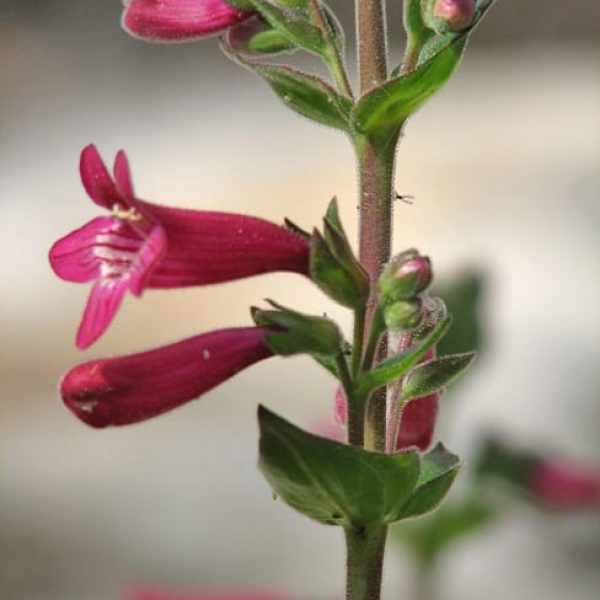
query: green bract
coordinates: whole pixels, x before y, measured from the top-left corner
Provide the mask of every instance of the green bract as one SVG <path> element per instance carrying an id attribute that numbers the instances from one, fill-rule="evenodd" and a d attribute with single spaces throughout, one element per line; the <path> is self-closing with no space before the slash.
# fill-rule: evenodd
<path id="1" fill-rule="evenodd" d="M 354 254 L 339 218 L 336 198 L 330 204 L 324 222 L 324 236 L 316 228 L 312 234 L 311 243 L 310 264 L 311 278 L 321 289 L 333 299 L 343 305 L 354 309 L 364 307 L 368 299 L 370 287 L 368 276 Z"/>
<path id="2" fill-rule="evenodd" d="M 376 523 L 389 523 L 429 511 L 439 503 L 447 491 L 458 470 L 458 459 L 440 446 L 422 458 L 413 450 L 389 454 L 372 452 L 322 438 L 301 430 L 263 407 L 259 407 L 259 422 L 261 434 L 259 467 L 277 495 L 299 512 L 321 523 L 346 527 Z"/>
<path id="3" fill-rule="evenodd" d="M 353 125 L 358 132 L 386 139 L 397 133 L 406 119 L 439 90 L 450 77 L 460 61 L 466 42 L 466 35 L 464 35 L 440 51 L 427 61 L 409 73 L 386 82 L 364 95 L 358 102 L 353 112 Z"/>
<path id="4" fill-rule="evenodd" d="M 236 60 L 265 79 L 274 91 L 286 105 L 301 115 L 322 124 L 346 131 L 349 129 L 349 116 L 352 105 L 351 100 L 337 93 L 331 86 L 319 78 L 285 66 L 259 64 L 244 60 L 240 55 L 234 55 Z"/>
<path id="5" fill-rule="evenodd" d="M 343 338 L 336 324 L 331 320 L 321 317 L 306 315 L 284 307 L 270 300 L 270 304 L 277 310 L 263 310 L 255 307 L 251 308 L 253 319 L 258 326 L 273 327 L 274 331 L 265 335 L 265 340 L 269 348 L 276 354 L 283 356 L 288 356 L 296 354 L 308 354 L 316 356 L 335 357 L 343 351 Z"/>
<path id="6" fill-rule="evenodd" d="M 326 50 L 327 46 L 325 39 L 320 29 L 311 23 L 302 12 L 288 8 L 278 6 L 272 2 L 264 0 L 251 0 L 254 7 L 269 24 L 275 29 L 282 33 L 286 37 L 295 45 L 320 55 Z"/>
<path id="7" fill-rule="evenodd" d="M 418 365 L 405 376 L 402 383 L 401 394 L 403 401 L 407 401 L 432 394 L 445 387 L 461 375 L 464 371 L 472 362 L 476 354 L 471 352 L 469 353 L 444 356 L 436 360 L 432 360 L 424 364 Z"/>
<path id="8" fill-rule="evenodd" d="M 437 343 L 443 336 L 449 328 L 451 321 L 451 317 L 447 316 L 434 327 L 431 332 L 422 339 L 420 343 L 409 349 L 399 353 L 383 361 L 375 366 L 372 370 L 365 373 L 359 378 L 357 387 L 361 396 L 368 394 L 372 390 L 387 384 L 405 375 L 411 369 L 426 355 L 427 351 Z"/>

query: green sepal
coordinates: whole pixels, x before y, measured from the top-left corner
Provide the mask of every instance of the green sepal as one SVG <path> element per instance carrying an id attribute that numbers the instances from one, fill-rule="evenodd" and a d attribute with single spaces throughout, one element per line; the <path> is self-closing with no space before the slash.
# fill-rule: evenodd
<path id="1" fill-rule="evenodd" d="M 402 523 L 392 529 L 393 539 L 403 544 L 411 550 L 421 564 L 430 565 L 442 554 L 461 540 L 475 533 L 491 522 L 495 516 L 493 509 L 482 500 L 476 497 L 469 497 L 460 501 L 446 502 L 431 515 L 425 518 Z"/>
<path id="2" fill-rule="evenodd" d="M 297 235 L 307 241 L 310 241 L 311 234 L 303 229 L 298 225 L 294 222 L 287 218 L 284 218 L 284 227 Z"/>
<path id="3" fill-rule="evenodd" d="M 309 19 L 301 11 L 276 5 L 274 2 L 263 0 L 251 0 L 254 7 L 261 15 L 272 27 L 280 32 L 292 43 L 297 46 L 313 52 L 321 56 L 327 47 L 326 41 L 320 29 L 311 23 Z"/>
<path id="4" fill-rule="evenodd" d="M 353 110 L 353 125 L 358 132 L 384 139 L 392 138 L 397 133 L 409 116 L 428 100 L 449 79 L 459 62 L 466 43 L 466 35 L 464 34 L 455 41 L 444 48 L 427 61 L 409 73 L 386 82 L 361 97 Z"/>
<path id="5" fill-rule="evenodd" d="M 227 3 L 241 10 L 252 10 L 253 8 L 252 0 L 226 0 Z"/>
<path id="6" fill-rule="evenodd" d="M 310 265 L 311 278 L 324 292 L 337 302 L 347 307 L 355 309 L 364 307 L 369 297 L 370 287 L 368 275 L 354 254 L 340 220 L 337 205 L 337 199 L 333 198 L 328 208 L 324 221 L 324 235 L 314 229 L 311 240 Z"/>
<path id="7" fill-rule="evenodd" d="M 309 5 L 309 0 L 271 0 L 272 3 L 286 8 L 299 9 L 304 9 Z"/>
<path id="8" fill-rule="evenodd" d="M 357 299 L 355 282 L 346 270 L 342 268 L 328 246 L 326 240 L 316 228 L 312 233 L 310 249 L 310 270 L 311 278 L 322 291 L 335 301 L 344 306 L 353 308 Z"/>
<path id="9" fill-rule="evenodd" d="M 409 48 L 421 48 L 426 41 L 433 33 L 426 25 L 423 19 L 421 7 L 421 0 L 404 0 L 403 5 L 403 23 L 407 36 L 407 43 Z"/>
<path id="10" fill-rule="evenodd" d="M 268 333 L 265 337 L 266 344 L 274 353 L 283 356 L 288 356 L 298 354 L 308 354 L 316 356 L 327 356 L 334 357 L 343 352 L 343 336 L 335 323 L 327 318 L 307 315 L 289 309 L 272 301 L 268 301 L 276 310 L 263 310 L 256 307 L 251 308 L 252 317 L 257 326 L 270 327 L 281 330 Z"/>
<path id="11" fill-rule="evenodd" d="M 267 479 L 276 495 L 297 511 L 321 523 L 346 527 L 372 523 L 389 523 L 399 519 L 419 479 L 419 457 L 417 452 L 412 450 L 391 454 L 376 453 L 316 436 L 300 429 L 261 406 L 258 415 L 261 436 L 259 468 Z"/>
<path id="12" fill-rule="evenodd" d="M 325 23 L 336 47 L 340 55 L 344 56 L 345 48 L 345 32 L 335 13 L 325 3 L 320 3 L 321 9 Z"/>
<path id="13" fill-rule="evenodd" d="M 461 467 L 459 457 L 447 450 L 440 442 L 435 448 L 421 458 L 420 474 L 415 488 L 397 516 L 397 521 L 422 515 L 435 509 L 443 500 L 457 475 Z"/>
<path id="14" fill-rule="evenodd" d="M 418 365 L 405 376 L 402 383 L 401 392 L 401 397 L 403 401 L 407 401 L 432 394 L 447 386 L 464 372 L 470 365 L 475 357 L 475 352 L 459 354 L 444 356 L 438 359 L 430 361 L 424 364 Z"/>
<path id="15" fill-rule="evenodd" d="M 439 341 L 444 336 L 450 325 L 452 320 L 450 314 L 435 326 L 418 344 L 387 359 L 379 363 L 371 370 L 361 375 L 358 380 L 357 386 L 359 395 L 363 396 L 375 389 L 385 385 L 405 375 L 411 369 L 426 355 L 427 351 Z"/>
<path id="16" fill-rule="evenodd" d="M 248 49 L 252 52 L 259 54 L 272 54 L 291 51 L 295 49 L 295 46 L 284 36 L 279 31 L 272 29 L 256 33 L 248 42 Z"/>
<path id="17" fill-rule="evenodd" d="M 349 116 L 351 108 L 351 100 L 340 95 L 328 84 L 317 77 L 286 66 L 259 64 L 243 60 L 238 54 L 236 60 L 265 79 L 273 90 L 287 106 L 299 114 L 316 122 L 346 131 L 349 129 Z"/>

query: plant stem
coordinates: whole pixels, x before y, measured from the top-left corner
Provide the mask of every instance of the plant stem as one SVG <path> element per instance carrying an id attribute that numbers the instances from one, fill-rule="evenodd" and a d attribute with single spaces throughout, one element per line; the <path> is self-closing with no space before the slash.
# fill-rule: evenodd
<path id="1" fill-rule="evenodd" d="M 355 339 L 359 336 L 358 327 L 362 332 L 360 348 L 368 344 L 376 305 L 377 283 L 383 266 L 391 257 L 392 195 L 397 134 L 384 141 L 356 134 L 354 140 L 358 164 L 360 192 L 359 257 L 370 278 L 371 292 L 364 320 L 355 323 Z M 346 528 L 347 562 L 347 600 L 376 600 L 380 599 L 383 563 L 387 526 L 383 524 L 371 524 Z M 387 80 L 386 32 L 385 21 L 385 0 L 355 0 L 360 94 Z M 365 398 L 355 402 L 354 408 L 348 402 L 350 423 L 350 411 L 363 416 L 364 448 L 385 451 L 386 433 L 386 391 L 371 396 L 365 411 Z M 376 355 L 383 356 L 386 352 L 386 340 L 382 339 Z"/>
<path id="2" fill-rule="evenodd" d="M 386 29 L 385 22 L 385 0 L 356 0 L 357 45 L 360 87 L 361 95 L 387 79 Z"/>
<path id="3" fill-rule="evenodd" d="M 355 139 L 359 168 L 360 197 L 359 258 L 370 277 L 371 287 L 371 296 L 367 305 L 367 320 L 369 330 L 365 331 L 364 340 L 368 344 L 377 299 L 376 295 L 378 281 L 383 265 L 390 259 L 392 220 L 392 194 L 394 175 L 394 162 L 397 136 L 395 135 L 384 143 L 380 140 L 374 141 L 363 137 Z M 365 446 L 373 450 L 385 451 L 386 424 L 386 391 L 384 388 L 375 392 L 368 403 L 365 428 Z M 382 359 L 386 354 L 387 342 L 384 335 L 379 345 L 375 359 Z"/>
<path id="4" fill-rule="evenodd" d="M 379 524 L 369 524 L 369 525 L 350 527 L 345 530 L 347 551 L 347 600 L 376 600 L 380 598 L 382 574 L 382 566 L 387 530 L 386 526 Z"/>

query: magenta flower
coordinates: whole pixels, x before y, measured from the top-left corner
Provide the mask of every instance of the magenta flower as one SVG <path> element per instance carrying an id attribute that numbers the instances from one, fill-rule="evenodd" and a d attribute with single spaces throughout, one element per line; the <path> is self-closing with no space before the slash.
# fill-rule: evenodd
<path id="1" fill-rule="evenodd" d="M 547 460 L 541 459 L 533 464 L 529 473 L 529 489 L 538 501 L 550 507 L 565 510 L 573 510 L 591 508 L 600 508 L 600 471 L 574 463 L 562 460 Z"/>
<path id="2" fill-rule="evenodd" d="M 58 276 L 68 281 L 81 282 L 95 281 L 77 335 L 77 347 L 87 348 L 108 328 L 127 290 L 139 297 L 145 288 L 167 288 L 218 283 L 274 271 L 290 271 L 308 275 L 309 261 L 309 246 L 306 240 L 284 228 L 264 220 L 249 216 L 209 211 L 198 211 L 164 207 L 135 199 L 126 156 L 121 150 L 116 156 L 113 180 L 94 146 L 90 145 L 82 151 L 80 165 L 82 182 L 90 198 L 101 207 L 112 211 L 110 216 L 98 217 L 54 244 L 49 255 L 52 267 Z"/>
<path id="3" fill-rule="evenodd" d="M 438 410 L 440 394 L 435 394 L 415 399 L 409 402 L 403 411 L 398 437 L 396 443 L 396 450 L 403 450 L 413 446 L 422 451 L 426 451 L 431 444 L 435 427 Z M 338 386 L 334 401 L 334 413 L 336 422 L 345 427 L 347 420 L 347 402 L 346 397 L 342 389 Z M 335 435 L 332 431 L 323 429 L 323 436 L 333 439 L 339 439 L 339 434 Z"/>
<path id="4" fill-rule="evenodd" d="M 95 428 L 136 423 L 151 418 L 178 407 L 210 390 L 245 368 L 273 355 L 265 343 L 266 328 L 250 327 L 218 330 L 200 335 L 160 348 L 132 355 L 94 360 L 75 366 L 64 377 L 59 387 L 64 403 L 82 421 Z"/>
<path id="5" fill-rule="evenodd" d="M 407 404 L 403 411 L 397 442 L 396 450 L 402 450 L 411 447 L 416 447 L 422 451 L 427 450 L 431 444 L 435 427 L 438 411 L 440 394 L 437 393 L 432 395 L 414 399 Z"/>
<path id="6" fill-rule="evenodd" d="M 186 41 L 206 37 L 226 29 L 251 16 L 252 12 L 239 10 L 224 0 L 125 0 L 125 9 L 122 20 L 123 27 L 132 35 L 149 41 L 166 42 L 175 42 Z"/>

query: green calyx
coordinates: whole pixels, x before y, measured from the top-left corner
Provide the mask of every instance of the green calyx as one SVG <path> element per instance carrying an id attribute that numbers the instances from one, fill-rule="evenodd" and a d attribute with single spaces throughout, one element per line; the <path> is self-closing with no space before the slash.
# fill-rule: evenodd
<path id="1" fill-rule="evenodd" d="M 349 308 L 356 309 L 364 307 L 369 297 L 369 279 L 364 269 L 354 254 L 340 220 L 336 199 L 334 197 L 329 206 L 324 221 L 323 235 L 315 229 L 311 237 L 310 268 L 312 280 L 329 296 L 337 302 Z"/>
<path id="2" fill-rule="evenodd" d="M 299 354 L 308 354 L 317 357 L 335 357 L 341 354 L 343 350 L 343 337 L 336 324 L 327 318 L 307 315 L 289 309 L 272 301 L 268 301 L 275 310 L 265 310 L 255 307 L 251 309 L 252 316 L 257 326 L 272 327 L 273 331 L 267 334 L 265 339 L 268 346 L 274 353 L 283 356 L 287 356 Z"/>

